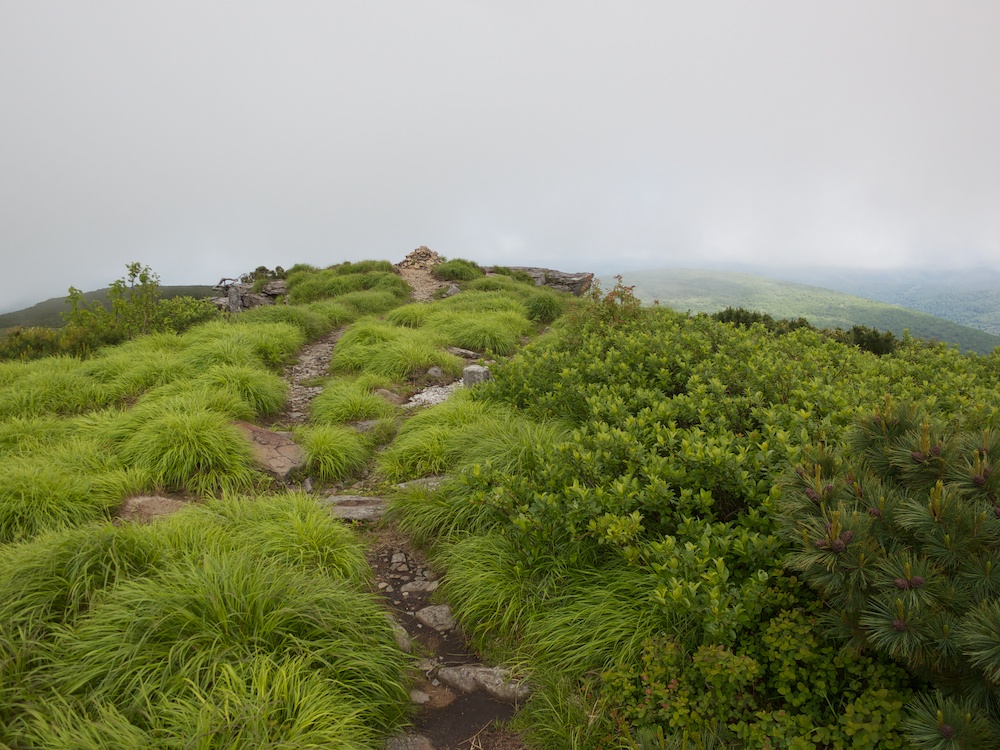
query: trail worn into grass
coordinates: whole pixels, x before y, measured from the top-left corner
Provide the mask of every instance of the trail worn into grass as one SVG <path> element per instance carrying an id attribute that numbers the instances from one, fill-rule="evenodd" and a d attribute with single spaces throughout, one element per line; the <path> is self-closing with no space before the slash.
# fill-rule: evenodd
<path id="1" fill-rule="evenodd" d="M 338 505 L 335 497 L 324 500 L 335 514 L 367 525 L 370 544 L 369 561 L 373 569 L 378 593 L 387 612 L 398 625 L 399 644 L 414 654 L 416 661 L 415 680 L 410 693 L 414 706 L 411 729 L 387 741 L 386 750 L 527 750 L 519 735 L 503 727 L 525 696 L 523 687 L 499 670 L 482 665 L 451 621 L 448 606 L 430 598 L 437 586 L 437 577 L 407 538 L 390 525 L 376 522 L 383 504 L 374 502 L 375 514 L 358 514 L 357 498 Z M 344 329 L 338 329 L 302 349 L 295 363 L 284 371 L 291 390 L 285 408 L 275 421 L 288 426 L 309 422 L 309 404 L 323 389 L 318 381 L 328 376 L 329 363 Z M 422 269 L 408 269 L 415 299 L 427 299 L 441 284 Z M 445 622 L 431 619 L 435 614 L 443 617 Z"/>
<path id="2" fill-rule="evenodd" d="M 310 403 L 322 390 L 322 386 L 315 384 L 318 380 L 327 376 L 330 363 L 335 345 L 346 329 L 340 327 L 318 340 L 303 347 L 295 363 L 287 368 L 284 376 L 291 388 L 284 409 L 275 421 L 288 425 L 301 424 L 308 421 Z"/>

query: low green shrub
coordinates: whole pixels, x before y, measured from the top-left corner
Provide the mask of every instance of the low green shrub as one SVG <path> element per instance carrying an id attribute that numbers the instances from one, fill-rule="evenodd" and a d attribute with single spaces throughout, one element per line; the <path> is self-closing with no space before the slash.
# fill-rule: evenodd
<path id="1" fill-rule="evenodd" d="M 434 277 L 440 280 L 449 281 L 470 281 L 482 277 L 484 274 L 483 270 L 474 262 L 462 259 L 452 259 L 439 264 L 433 267 L 431 272 Z"/>

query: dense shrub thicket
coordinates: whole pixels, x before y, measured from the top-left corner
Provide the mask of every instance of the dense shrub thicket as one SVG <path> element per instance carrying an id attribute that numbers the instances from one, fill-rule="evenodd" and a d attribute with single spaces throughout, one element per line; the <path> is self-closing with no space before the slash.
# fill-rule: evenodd
<path id="1" fill-rule="evenodd" d="M 958 428 L 995 426 L 998 410 L 995 382 L 998 361 L 911 339 L 879 357 L 804 326 L 780 332 L 758 325 L 738 327 L 657 308 L 643 308 L 620 286 L 592 300 L 494 372 L 494 380 L 474 390 L 472 408 L 459 401 L 408 424 L 379 462 L 395 479 L 450 469 L 456 478 L 435 494 L 420 490 L 400 499 L 392 510 L 406 529 L 433 546 L 435 558 L 449 570 L 444 589 L 465 628 L 481 646 L 529 668 L 541 687 L 523 715 L 525 731 L 539 746 L 575 748 L 693 747 L 894 748 L 922 742 L 915 711 L 928 691 L 927 673 L 906 671 L 889 650 L 869 647 L 850 654 L 822 629 L 826 600 L 784 565 L 791 548 L 776 520 L 785 467 L 804 461 L 811 444 L 843 445 L 851 425 L 884 402 L 886 392 L 924 405 Z M 474 454 L 478 439 L 506 446 Z M 559 427 L 536 441 L 532 424 Z M 837 541 L 839 535 L 818 528 L 813 536 Z M 448 443 L 458 424 L 465 441 Z"/>

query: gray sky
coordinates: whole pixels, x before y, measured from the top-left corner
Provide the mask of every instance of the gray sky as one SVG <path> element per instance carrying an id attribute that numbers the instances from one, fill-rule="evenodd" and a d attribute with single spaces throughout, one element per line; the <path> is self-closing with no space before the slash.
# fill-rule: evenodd
<path id="1" fill-rule="evenodd" d="M 622 2 L 477 0 L 385 2 L 221 0 L 0 0 L 0 309 L 11 309 L 64 293 L 69 284 L 90 290 L 122 275 L 127 261 L 142 260 L 168 283 L 211 283 L 261 265 L 328 264 L 369 257 L 397 260 L 422 243 L 451 258 L 605 272 L 628 268 L 749 262 L 881 267 L 1000 265 L 1000 2 L 945 0 Z"/>

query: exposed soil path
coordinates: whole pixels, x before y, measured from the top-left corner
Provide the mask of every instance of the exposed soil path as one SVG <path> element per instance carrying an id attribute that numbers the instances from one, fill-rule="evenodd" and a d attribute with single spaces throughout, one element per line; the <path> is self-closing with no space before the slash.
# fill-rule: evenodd
<path id="1" fill-rule="evenodd" d="M 366 539 L 377 592 L 394 624 L 400 646 L 415 656 L 411 694 L 414 706 L 410 729 L 387 741 L 386 750 L 527 750 L 519 735 L 503 727 L 525 696 L 515 682 L 508 682 L 504 672 L 482 665 L 450 618 L 450 609 L 433 594 L 439 582 L 437 573 L 432 570 L 421 553 L 390 523 L 379 520 L 385 501 L 380 499 L 333 494 L 320 498 L 335 514 L 355 523 Z M 329 375 L 329 366 L 336 344 L 345 329 L 339 329 L 304 347 L 295 363 L 283 374 L 291 389 L 285 408 L 273 421 L 286 427 L 309 421 L 309 404 L 322 390 L 321 380 Z M 401 275 L 413 289 L 412 301 L 431 300 L 435 291 L 449 285 L 434 279 L 428 268 L 398 268 Z M 347 491 L 363 491 L 367 483 L 362 481 Z M 497 695 L 477 684 L 469 684 L 470 679 L 488 685 Z M 444 622 L 430 620 L 428 612 L 444 617 Z M 412 400 L 421 404 L 421 393 Z"/>
<path id="2" fill-rule="evenodd" d="M 291 387 L 284 409 L 275 421 L 288 425 L 301 424 L 308 421 L 309 408 L 310 402 L 323 390 L 318 380 L 327 377 L 330 363 L 335 346 L 345 329 L 342 328 L 335 330 L 318 340 L 303 347 L 295 363 L 286 369 L 284 377 Z"/>

